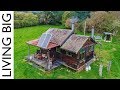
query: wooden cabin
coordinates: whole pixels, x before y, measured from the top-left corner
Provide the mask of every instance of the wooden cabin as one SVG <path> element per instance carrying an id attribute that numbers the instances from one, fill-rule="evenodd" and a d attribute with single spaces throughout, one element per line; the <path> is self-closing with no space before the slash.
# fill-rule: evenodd
<path id="1" fill-rule="evenodd" d="M 58 50 L 58 47 L 59 49 L 61 45 L 62 46 L 65 41 L 73 34 L 73 31 L 72 30 L 64 29 L 51 28 L 49 29 L 43 34 L 41 36 L 39 39 L 28 41 L 27 43 L 29 46 L 30 48 L 30 45 L 39 47 L 40 49 L 36 51 L 36 52 L 33 57 L 34 57 L 35 61 L 37 58 L 42 64 L 45 60 L 47 62 L 43 64 L 46 64 L 42 66 L 45 68 L 47 69 L 51 69 L 53 68 L 48 68 L 48 64 L 50 61 L 53 65 L 55 61 L 55 66 L 56 64 L 56 60 L 60 59 L 60 54 Z M 29 54 L 28 56 L 30 56 L 30 54 L 31 53 L 27 53 Z M 30 50 L 28 51 L 30 52 Z M 53 66 L 54 68 L 54 65 Z"/>
<path id="2" fill-rule="evenodd" d="M 43 33 L 39 39 L 33 40 L 27 42 L 27 43 L 29 47 L 31 46 L 29 45 L 35 46 L 39 48 L 34 54 L 31 59 L 29 58 L 28 59 L 33 62 L 43 67 L 47 70 L 50 70 L 55 68 L 62 64 L 71 68 L 75 70 L 79 70 L 80 67 L 84 65 L 94 57 L 94 48 L 96 43 L 91 37 L 87 36 L 82 36 L 74 34 L 74 29 L 70 30 L 68 29 L 64 29 L 50 28 L 44 33 Z M 30 54 L 30 48 L 28 50 L 29 50 L 28 57 L 32 56 Z"/>
<path id="3" fill-rule="evenodd" d="M 82 36 L 73 34 L 74 35 L 71 35 L 69 39 L 62 45 L 61 49 L 64 50 L 64 53 L 62 53 L 62 60 L 69 66 L 70 66 L 76 70 L 78 69 L 83 65 L 89 61 L 93 58 L 94 58 L 94 47 L 96 43 L 91 37 L 86 36 Z"/>
<path id="4" fill-rule="evenodd" d="M 72 24 L 71 30 L 67 29 L 62 29 L 52 28 L 48 29 L 45 33 L 43 33 L 39 39 L 28 41 L 27 43 L 29 47 L 28 50 L 28 60 L 42 67 L 47 70 L 51 70 L 57 67 L 62 64 L 75 70 L 81 70 L 81 67 L 85 66 L 85 64 L 92 60 L 93 57 L 94 59 L 94 47 L 96 43 L 94 40 L 94 27 L 92 27 L 91 36 L 91 37 L 86 36 L 82 36 L 74 34 L 74 23 L 77 22 L 78 19 L 74 18 L 70 20 Z M 37 51 L 31 57 L 30 52 L 30 45 L 35 46 L 39 48 L 39 50 L 35 50 Z"/>

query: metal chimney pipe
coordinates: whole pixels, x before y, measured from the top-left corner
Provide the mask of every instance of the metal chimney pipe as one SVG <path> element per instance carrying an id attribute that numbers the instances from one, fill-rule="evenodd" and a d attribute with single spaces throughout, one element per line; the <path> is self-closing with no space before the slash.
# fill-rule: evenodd
<path id="1" fill-rule="evenodd" d="M 72 22 L 72 30 L 74 33 L 74 22 Z"/>
<path id="2" fill-rule="evenodd" d="M 91 38 L 94 39 L 94 26 L 92 26 L 91 34 Z"/>

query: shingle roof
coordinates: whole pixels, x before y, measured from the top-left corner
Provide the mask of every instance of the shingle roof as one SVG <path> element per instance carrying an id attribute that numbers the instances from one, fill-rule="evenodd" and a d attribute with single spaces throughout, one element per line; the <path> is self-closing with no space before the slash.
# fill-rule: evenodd
<path id="1" fill-rule="evenodd" d="M 61 49 L 64 49 L 75 53 L 79 53 L 78 52 L 80 49 L 88 39 L 89 38 L 91 37 L 85 36 L 81 36 L 73 34 L 74 35 L 71 35 L 69 39 L 61 46 Z"/>
<path id="2" fill-rule="evenodd" d="M 72 32 L 72 30 L 66 29 L 61 29 L 55 28 L 51 28 L 49 29 L 45 32 L 52 34 L 52 38 L 51 38 L 50 42 L 55 43 L 59 45 L 63 45 L 61 44 L 67 39 L 65 38 L 69 38 L 68 37 Z"/>

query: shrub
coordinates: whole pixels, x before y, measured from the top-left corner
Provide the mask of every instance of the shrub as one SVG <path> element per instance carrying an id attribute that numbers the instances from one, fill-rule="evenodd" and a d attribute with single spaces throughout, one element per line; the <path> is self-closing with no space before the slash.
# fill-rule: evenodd
<path id="1" fill-rule="evenodd" d="M 114 31 L 116 27 L 117 27 L 120 25 L 118 24 L 118 26 L 116 26 L 114 23 L 116 22 L 117 23 L 120 23 L 115 20 L 117 20 L 117 17 L 114 15 L 108 12 L 102 11 L 95 11 L 97 12 L 93 12 L 91 13 L 91 17 L 86 19 L 86 24 L 87 28 L 86 29 L 87 31 L 91 31 L 91 27 L 94 26 L 95 28 L 95 32 L 97 32 L 101 33 L 105 31 L 112 32 L 113 32 L 113 29 Z"/>
<path id="2" fill-rule="evenodd" d="M 42 24 L 52 24 L 56 25 L 57 24 L 61 24 L 62 17 L 63 11 L 43 11 L 37 14 L 39 18 L 39 23 Z"/>
<path id="3" fill-rule="evenodd" d="M 63 14 L 62 19 L 62 23 L 65 27 L 70 28 L 71 27 L 71 23 L 70 20 L 73 16 L 78 18 L 78 22 L 75 23 L 75 29 L 81 29 L 81 22 L 85 19 L 90 15 L 90 12 L 88 11 L 65 11 Z"/>
<path id="4" fill-rule="evenodd" d="M 68 28 L 70 28 L 71 22 L 70 23 L 70 18 L 68 18 L 65 23 L 65 27 Z"/>
<path id="5" fill-rule="evenodd" d="M 54 17 L 55 21 L 54 19 L 55 23 L 56 24 L 62 24 L 62 16 L 64 12 L 65 11 L 53 11 L 54 15 L 55 19 Z"/>
<path id="6" fill-rule="evenodd" d="M 14 22 L 14 27 L 17 28 L 25 27 L 30 26 L 38 25 L 38 19 L 37 15 L 35 15 L 32 13 L 19 12 L 15 12 L 14 19 L 15 19 Z"/>
<path id="7" fill-rule="evenodd" d="M 72 25 L 71 24 L 70 18 L 68 18 L 65 23 L 65 27 L 67 28 L 71 28 Z M 79 27 L 79 22 L 76 22 L 74 27 L 76 28 L 74 29 L 78 29 Z"/>
<path id="8" fill-rule="evenodd" d="M 62 16 L 62 24 L 65 25 L 67 19 L 72 17 L 72 15 L 73 17 L 75 12 L 73 11 L 65 11 Z"/>
<path id="9" fill-rule="evenodd" d="M 94 26 L 97 30 L 98 31 L 99 31 L 99 27 L 98 29 L 100 23 L 102 23 L 104 21 L 107 14 L 107 12 L 103 11 L 96 11 L 98 12 L 93 12 L 89 15 L 91 15 L 91 17 L 86 19 L 86 24 L 87 28 L 86 26 L 87 30 L 87 31 L 91 31 L 91 27 Z"/>

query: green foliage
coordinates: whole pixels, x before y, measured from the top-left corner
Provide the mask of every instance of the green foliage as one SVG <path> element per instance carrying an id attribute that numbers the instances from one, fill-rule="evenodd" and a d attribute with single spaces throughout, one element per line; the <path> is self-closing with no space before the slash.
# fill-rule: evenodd
<path id="1" fill-rule="evenodd" d="M 112 32 L 116 30 L 118 30 L 116 29 L 120 27 L 120 19 L 115 15 L 109 12 L 101 11 L 97 11 L 95 12 L 91 12 L 91 17 L 86 19 L 87 26 L 87 30 L 88 32 L 91 31 L 91 27 L 94 26 L 95 28 L 95 32 L 102 33 L 106 31 L 108 32 Z M 84 20 L 83 22 L 85 22 Z M 81 24 L 83 24 L 82 22 Z"/>
<path id="2" fill-rule="evenodd" d="M 38 19 L 37 15 L 32 14 L 34 13 L 31 13 L 27 12 L 29 13 L 21 12 L 15 12 L 14 17 L 14 27 L 17 28 L 26 27 L 31 26 L 38 25 Z"/>
<path id="3" fill-rule="evenodd" d="M 78 17 L 80 22 L 84 20 L 88 17 L 90 17 L 90 11 L 75 11 L 75 16 Z"/>
<path id="4" fill-rule="evenodd" d="M 55 19 L 55 23 L 58 24 L 62 24 L 62 16 L 64 12 L 65 11 L 53 11 Z"/>
<path id="5" fill-rule="evenodd" d="M 67 28 L 71 28 L 71 23 L 70 18 L 68 18 L 65 23 L 65 27 Z M 80 23 L 76 22 L 74 27 L 76 28 L 74 29 L 79 29 L 79 24 Z"/>
<path id="6" fill-rule="evenodd" d="M 73 15 L 74 17 L 75 11 L 65 11 L 62 16 L 62 24 L 65 25 L 66 21 L 68 18 L 72 18 Z"/>
<path id="7" fill-rule="evenodd" d="M 27 27 L 23 28 L 15 29 L 14 36 L 14 54 L 15 60 L 14 58 L 15 79 L 100 79 L 98 72 L 99 72 L 99 66 L 100 62 L 99 61 L 95 61 L 95 62 L 91 64 L 91 70 L 87 72 L 84 70 L 80 72 L 75 72 L 67 67 L 61 66 L 53 70 L 49 73 L 40 71 L 40 70 L 28 64 L 29 63 L 25 61 L 25 56 L 29 55 L 28 54 L 28 47 L 26 43 L 27 41 L 39 38 L 42 33 L 43 33 L 51 27 L 56 28 L 65 28 L 61 26 L 45 25 L 39 25 L 41 26 Z M 96 45 L 95 47 L 95 51 L 96 55 L 100 55 L 101 59 L 103 62 L 104 67 L 103 68 L 103 78 L 106 79 L 119 79 L 120 77 L 120 52 L 119 54 L 120 47 L 119 42 L 120 44 L 120 32 L 118 32 L 118 33 L 114 38 L 113 36 L 113 40 L 111 43 L 101 42 L 102 44 L 102 48 L 101 52 L 99 49 L 99 45 Z M 112 62 L 110 74 L 108 74 L 106 66 L 107 66 L 109 60 L 112 60 Z M 32 54 L 36 53 L 34 52 L 39 48 L 31 46 L 30 49 L 30 53 Z M 81 34 L 81 32 L 78 33 Z M 88 34 L 87 32 L 86 34 Z"/>
<path id="8" fill-rule="evenodd" d="M 42 24 L 52 24 L 56 25 L 57 24 L 61 24 L 62 17 L 63 11 L 43 11 L 37 14 L 39 18 L 39 23 Z"/>
<path id="9" fill-rule="evenodd" d="M 16 11 L 14 16 L 15 18 L 15 28 L 25 27 L 28 26 L 32 26 L 40 24 L 48 24 L 55 25 L 62 24 L 68 28 L 72 27 L 71 26 L 71 25 L 70 21 L 69 21 L 72 16 L 78 17 L 79 18 L 79 22 L 80 22 L 86 18 L 88 15 L 89 17 L 89 13 L 91 12 L 87 11 L 24 11 L 20 12 Z M 76 28 L 80 27 L 79 26 L 78 23 L 76 23 Z"/>
<path id="10" fill-rule="evenodd" d="M 71 26 L 71 24 L 70 20 L 73 16 L 78 18 L 79 20 L 79 21 L 75 23 L 75 29 L 81 29 L 81 24 L 80 23 L 85 19 L 90 16 L 90 11 L 66 11 L 63 13 L 62 20 L 62 24 L 68 28 L 72 27 Z"/>

